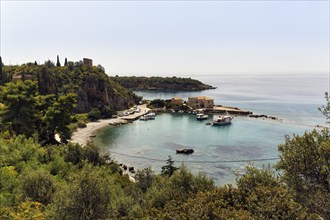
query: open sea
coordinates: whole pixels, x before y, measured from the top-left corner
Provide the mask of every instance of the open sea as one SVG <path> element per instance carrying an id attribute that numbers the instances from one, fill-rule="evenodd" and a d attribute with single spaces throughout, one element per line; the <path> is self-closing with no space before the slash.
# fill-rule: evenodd
<path id="1" fill-rule="evenodd" d="M 179 167 L 182 162 L 195 174 L 203 173 L 212 178 L 217 185 L 234 184 L 236 177 L 235 173 L 243 173 L 245 165 L 252 164 L 258 167 L 274 165 L 278 160 L 278 145 L 284 143 L 285 134 L 290 136 L 294 134 L 301 135 L 306 131 L 311 131 L 317 125 L 325 126 L 325 117 L 318 111 L 318 107 L 325 104 L 324 92 L 329 92 L 329 75 L 245 75 L 193 76 L 193 78 L 216 87 L 217 89 L 198 92 L 184 92 L 180 91 L 172 92 L 140 91 L 135 92 L 146 99 L 169 99 L 173 97 L 181 97 L 186 100 L 191 96 L 208 96 L 214 98 L 215 104 L 232 106 L 251 111 L 255 114 L 264 114 L 279 117 L 279 121 L 267 119 L 257 119 L 244 116 L 238 116 L 234 118 L 231 125 L 225 126 L 211 126 L 196 120 L 194 115 L 177 113 L 173 114 L 167 113 L 158 114 L 155 120 L 143 121 L 138 120 L 130 124 L 116 127 L 107 127 L 99 131 L 95 141 L 103 146 L 106 151 L 119 162 L 140 169 L 150 166 L 154 169 L 156 173 L 160 173 L 161 169 L 169 155 L 176 161 L 175 165 Z M 183 147 L 193 148 L 195 152 L 190 155 L 177 155 L 175 150 Z"/>

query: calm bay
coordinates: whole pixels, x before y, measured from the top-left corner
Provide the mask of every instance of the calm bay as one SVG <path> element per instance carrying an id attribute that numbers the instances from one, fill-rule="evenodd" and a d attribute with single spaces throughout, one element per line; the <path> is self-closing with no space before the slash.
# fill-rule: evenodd
<path id="1" fill-rule="evenodd" d="M 216 184 L 221 185 L 235 182 L 235 171 L 241 172 L 247 164 L 251 163 L 258 167 L 272 165 L 277 162 L 278 154 L 278 145 L 284 142 L 285 135 L 302 134 L 313 129 L 317 125 L 324 125 L 325 119 L 317 108 L 325 103 L 324 98 L 324 92 L 329 91 L 329 75 L 320 75 L 240 76 L 196 76 L 192 77 L 218 88 L 199 92 L 184 92 L 180 91 L 172 92 L 138 91 L 137 95 L 141 95 L 146 99 L 168 99 L 174 97 L 181 97 L 186 100 L 191 96 L 205 95 L 214 98 L 215 104 L 233 106 L 254 112 L 256 114 L 265 114 L 277 117 L 282 120 L 255 119 L 242 116 L 235 117 L 232 124 L 228 126 L 215 127 L 196 120 L 194 115 L 188 114 L 180 114 L 160 113 L 155 120 L 145 121 L 136 121 L 128 125 L 116 127 L 107 127 L 99 131 L 95 141 L 102 146 L 119 162 L 141 169 L 150 166 L 158 173 L 170 154 L 178 167 L 183 162 L 194 174 L 203 173 L 215 180 Z M 189 147 L 195 150 L 194 154 L 188 155 L 176 154 L 175 150 L 184 147 Z M 263 161 L 257 160 L 270 159 Z"/>

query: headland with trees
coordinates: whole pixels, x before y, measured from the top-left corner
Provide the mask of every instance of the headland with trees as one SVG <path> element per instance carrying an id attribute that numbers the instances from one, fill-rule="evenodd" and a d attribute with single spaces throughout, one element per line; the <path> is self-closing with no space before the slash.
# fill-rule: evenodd
<path id="1" fill-rule="evenodd" d="M 211 89 L 216 89 L 212 86 L 203 83 L 198 80 L 190 78 L 183 78 L 174 76 L 172 77 L 159 77 L 131 76 L 118 76 L 118 75 L 112 78 L 126 88 L 133 90 L 146 90 L 169 91 L 199 91 Z"/>

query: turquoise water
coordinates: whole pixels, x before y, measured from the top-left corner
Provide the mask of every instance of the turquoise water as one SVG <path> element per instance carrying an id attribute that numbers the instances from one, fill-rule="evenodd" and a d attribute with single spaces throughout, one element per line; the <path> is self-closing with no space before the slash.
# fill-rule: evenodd
<path id="1" fill-rule="evenodd" d="M 177 167 L 183 161 L 193 173 L 204 173 L 215 180 L 218 185 L 233 183 L 235 179 L 234 171 L 243 169 L 248 164 L 248 160 L 278 158 L 277 146 L 284 142 L 284 135 L 302 134 L 307 130 L 311 130 L 317 124 L 324 124 L 324 118 L 316 108 L 324 103 L 324 92 L 329 90 L 328 76 L 309 76 L 296 78 L 285 76 L 281 78 L 268 76 L 241 77 L 237 76 L 223 76 L 213 77 L 198 77 L 201 81 L 219 87 L 215 90 L 210 90 L 199 92 L 172 92 L 168 93 L 160 92 L 138 92 L 148 99 L 159 98 L 167 99 L 177 95 L 185 99 L 190 96 L 199 95 L 207 95 L 214 98 L 216 104 L 228 105 L 240 107 L 257 113 L 273 115 L 282 119 L 281 121 L 266 120 L 243 117 L 235 117 L 232 124 L 228 126 L 211 126 L 196 120 L 194 115 L 184 114 L 175 114 L 163 113 L 158 115 L 155 120 L 147 121 L 135 121 L 134 123 L 119 127 L 110 127 L 100 130 L 96 140 L 104 146 L 116 160 L 139 169 L 149 166 L 159 173 L 169 154 L 176 162 Z M 196 152 L 191 155 L 177 155 L 175 149 L 183 147 L 193 148 Z M 275 164 L 276 160 L 252 162 L 257 166 L 270 165 Z M 240 160 L 244 162 L 235 162 Z"/>

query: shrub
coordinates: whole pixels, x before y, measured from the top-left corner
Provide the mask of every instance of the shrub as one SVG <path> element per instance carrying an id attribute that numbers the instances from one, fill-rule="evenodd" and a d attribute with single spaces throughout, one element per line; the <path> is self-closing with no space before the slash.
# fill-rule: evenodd
<path id="1" fill-rule="evenodd" d="M 95 108 L 93 108 L 88 114 L 88 118 L 92 121 L 96 121 L 101 118 L 101 113 L 99 109 Z"/>

